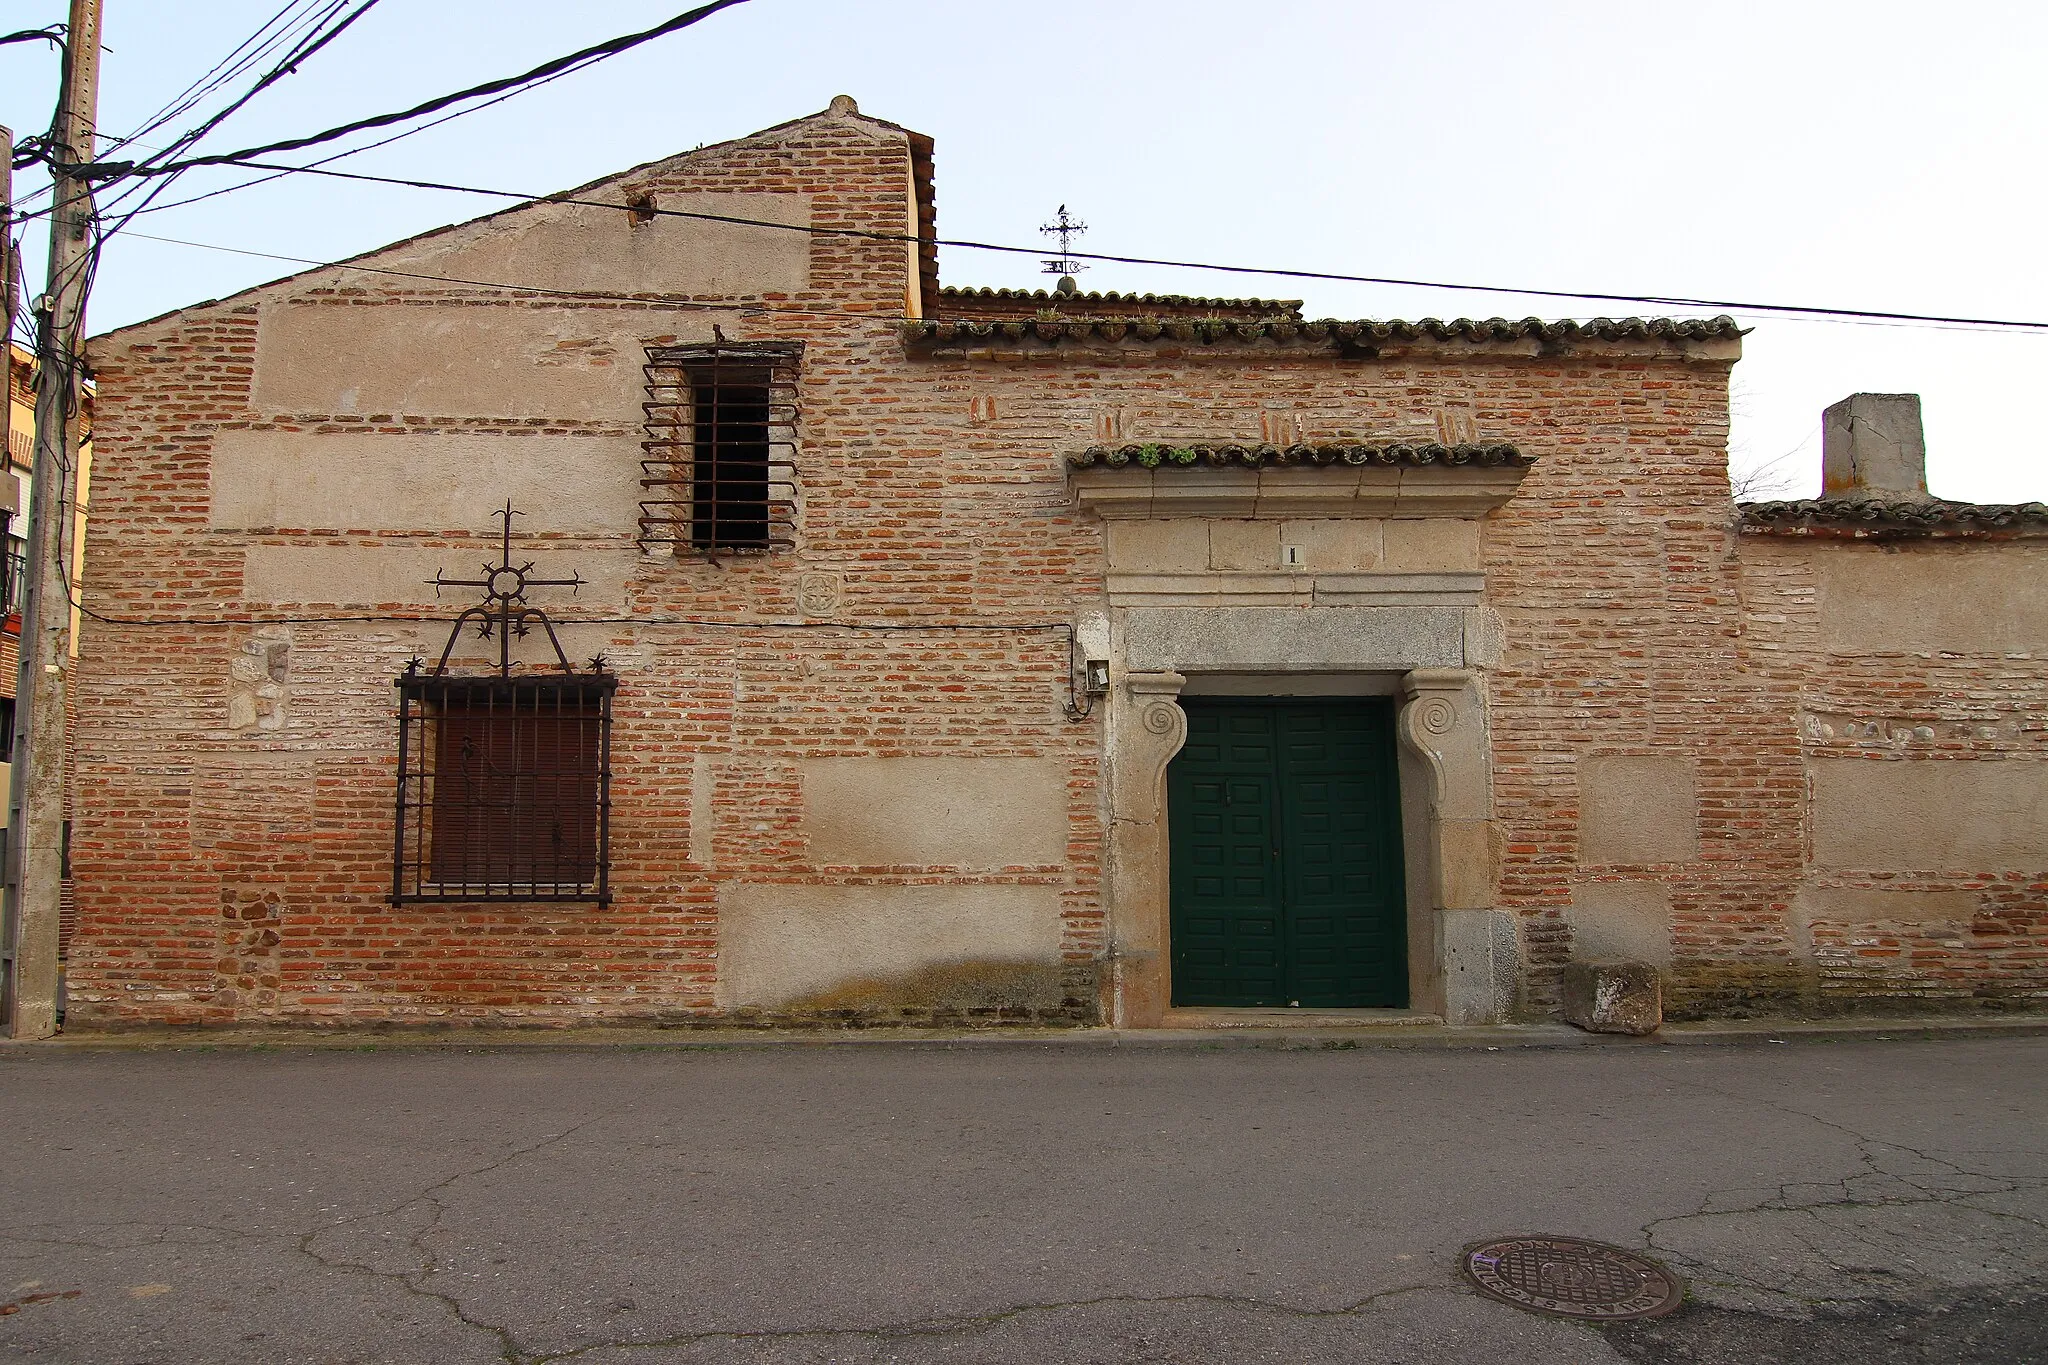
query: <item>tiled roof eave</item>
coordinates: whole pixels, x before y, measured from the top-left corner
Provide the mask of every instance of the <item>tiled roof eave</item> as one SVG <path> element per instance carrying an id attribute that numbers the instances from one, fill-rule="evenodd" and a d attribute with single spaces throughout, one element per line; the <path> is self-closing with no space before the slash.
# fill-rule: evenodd
<path id="1" fill-rule="evenodd" d="M 1537 458 L 1505 443 L 1443 445 L 1435 443 L 1384 442 L 1276 445 L 1268 444 L 1208 443 L 1190 444 L 1132 443 L 1111 447 L 1098 446 L 1070 454 L 1066 461 L 1074 469 L 1163 469 L 1364 466 L 1397 467 L 1425 467 L 1528 468 Z"/>
<path id="2" fill-rule="evenodd" d="M 1223 345 L 1261 342 L 1356 350 L 1394 343 L 1425 341 L 1469 343 L 1528 342 L 1557 345 L 1579 342 L 1700 342 L 1740 340 L 1744 330 L 1729 316 L 1700 320 L 1646 319 L 1641 318 L 1546 321 L 1539 319 L 1320 320 L 1302 321 L 1286 318 L 1100 318 L 1061 316 L 989 321 L 926 319 L 903 323 L 905 342 L 920 346 L 1053 344 L 1079 342 L 1119 344 L 1166 342 Z"/>
<path id="3" fill-rule="evenodd" d="M 1208 307 L 1223 311 L 1256 311 L 1277 314 L 1294 314 L 1301 308 L 1302 300 L 1231 298 L 1108 291 L 1062 293 L 1055 290 L 945 286 L 938 292 L 942 306 L 996 303 L 1057 308 L 1140 307 L 1145 306 Z"/>
<path id="4" fill-rule="evenodd" d="M 1889 499 L 1873 497 L 1832 497 L 1741 504 L 1738 508 L 1738 527 L 1746 535 L 1830 539 L 1862 539 L 1949 538 L 2004 539 L 2048 536 L 2048 504 L 2033 502 L 2018 504 L 1985 504 L 1937 499 Z"/>

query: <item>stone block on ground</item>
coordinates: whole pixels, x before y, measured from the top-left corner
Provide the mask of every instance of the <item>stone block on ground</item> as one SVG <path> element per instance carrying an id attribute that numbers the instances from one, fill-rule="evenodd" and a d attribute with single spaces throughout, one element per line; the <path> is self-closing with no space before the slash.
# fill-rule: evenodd
<path id="1" fill-rule="evenodd" d="M 1601 960 L 1569 962 L 1565 965 L 1563 983 L 1563 1013 L 1568 1022 L 1587 1031 L 1642 1036 L 1656 1032 L 1662 1023 L 1661 980 L 1656 966 L 1638 961 Z"/>

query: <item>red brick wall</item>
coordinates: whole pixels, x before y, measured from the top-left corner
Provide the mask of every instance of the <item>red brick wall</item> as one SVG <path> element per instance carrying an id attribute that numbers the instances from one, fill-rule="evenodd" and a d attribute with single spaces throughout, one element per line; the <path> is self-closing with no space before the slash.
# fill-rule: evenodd
<path id="1" fill-rule="evenodd" d="M 1700 765 L 1701 855 L 1693 864 L 1618 870 L 1671 887 L 1681 1009 L 1812 999 L 1821 987 L 1790 951 L 1785 912 L 1803 865 L 1804 756 L 1794 718 L 1813 657 L 1754 650 L 1725 474 L 1727 366 L 1659 345 L 1541 353 L 1535 347 L 1441 343 L 1370 361 L 1274 347 L 1157 342 L 935 358 L 908 353 L 898 332 L 908 268 L 902 245 L 817 235 L 804 294 L 751 300 L 744 336 L 803 339 L 802 550 L 761 560 L 651 559 L 631 586 L 626 616 L 726 621 L 735 628 L 619 625 L 611 906 L 389 906 L 395 726 L 391 680 L 433 630 L 401 621 L 293 625 L 290 728 L 272 735 L 223 730 L 227 660 L 249 626 L 164 622 L 244 617 L 240 556 L 249 545 L 321 543 L 313 534 L 208 530 L 208 448 L 217 429 L 392 432 L 447 426 L 448 419 L 261 412 L 251 406 L 256 297 L 193 309 L 102 343 L 89 605 L 152 625 L 87 624 L 79 681 L 79 923 L 68 966 L 73 1021 L 103 1025 L 162 1022 L 693 1019 L 713 1012 L 718 885 L 729 879 L 920 881 L 954 876 L 941 868 L 853 874 L 812 866 L 794 821 L 799 757 L 974 754 L 1056 758 L 1070 772 L 1067 862 L 990 876 L 1058 887 L 1065 907 L 1066 1017 L 1092 1018 L 1101 952 L 1101 722 L 1065 719 L 1067 647 L 1056 630 L 856 631 L 794 628 L 803 573 L 844 574 L 838 621 L 938 627 L 1059 623 L 1102 604 L 1102 531 L 1068 506 L 1062 458 L 1095 440 L 1101 410 L 1116 407 L 1126 439 L 1259 439 L 1269 410 L 1294 412 L 1306 438 L 1435 439 L 1444 404 L 1469 405 L 1481 439 L 1511 441 L 1540 458 L 1517 497 L 1486 524 L 1488 600 L 1507 623 L 1508 653 L 1489 678 L 1504 905 L 1522 917 L 1530 1007 L 1552 1007 L 1576 856 L 1575 757 L 1600 751 L 1694 756 Z M 828 120 L 625 177 L 631 190 L 805 192 L 818 225 L 901 232 L 908 202 L 906 146 Z M 2041 885 L 2007 885 L 2002 979 L 2040 986 Z M 335 307 L 418 299 L 508 307 L 489 291 L 356 276 L 329 295 Z M 709 866 L 689 861 L 692 763 L 705 754 L 718 777 Z M 404 537 L 466 561 L 492 531 L 486 525 Z M 609 423 L 546 426 L 637 437 L 638 412 Z M 531 298 L 508 306 L 564 310 L 612 305 Z M 536 429 L 478 415 L 463 430 Z"/>

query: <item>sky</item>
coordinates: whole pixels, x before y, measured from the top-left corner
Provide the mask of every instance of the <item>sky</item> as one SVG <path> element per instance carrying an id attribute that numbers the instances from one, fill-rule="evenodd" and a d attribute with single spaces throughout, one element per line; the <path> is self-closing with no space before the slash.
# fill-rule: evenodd
<path id="1" fill-rule="evenodd" d="M 2041 243 L 2048 212 L 2048 4 L 1725 1 L 1711 5 L 1471 0 L 1438 5 L 1369 0 L 1039 0 L 752 0 L 629 54 L 336 166 L 541 194 L 821 110 L 834 95 L 934 137 L 940 236 L 1030 245 L 1062 202 L 1089 225 L 1082 250 L 1467 284 L 2048 321 Z M 2030 413 L 2048 367 L 2048 333 L 1787 319 L 1727 309 L 1753 328 L 1734 374 L 1731 463 L 1765 497 L 1818 492 L 1821 409 L 1854 391 L 1922 394 L 1934 493 L 1979 501 L 2048 500 L 2043 424 Z M 689 0 L 382 0 L 345 34 L 219 127 L 201 150 L 234 150 L 413 104 L 669 18 Z M 96 333 L 287 274 L 301 266 L 151 238 L 330 261 L 503 206 L 504 200 L 296 176 L 140 217 L 107 248 L 87 319 Z M 102 139 L 130 134 L 277 12 L 287 0 L 104 0 Z M 1718 311 L 1097 263 L 1080 278 L 1084 288 L 1303 299 L 1309 317 L 1708 315 Z M 0 119 L 20 137 L 48 127 L 58 65 L 47 43 L 0 47 Z M 943 248 L 945 284 L 1043 287 L 1035 259 Z M 60 0 L 0 0 L 0 27 L 30 28 L 64 19 Z M 249 178 L 248 171 L 193 171 L 160 199 L 164 204 Z M 30 281 L 40 281 L 46 228 L 33 223 L 22 242 Z M 33 208 L 41 176 L 17 172 L 15 198 Z M 188 127 L 246 79 L 172 126 Z M 376 140 L 365 134 L 303 158 Z"/>

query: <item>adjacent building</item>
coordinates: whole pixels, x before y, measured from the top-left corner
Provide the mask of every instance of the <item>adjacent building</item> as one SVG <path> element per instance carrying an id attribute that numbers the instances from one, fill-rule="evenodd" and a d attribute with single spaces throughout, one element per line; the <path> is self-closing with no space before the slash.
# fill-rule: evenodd
<path id="1" fill-rule="evenodd" d="M 1829 425 L 1827 498 L 1737 508 L 1727 482 L 1728 378 L 1742 345 L 1732 321 L 1307 321 L 1293 302 L 952 289 L 939 285 L 931 141 L 836 100 L 828 111 L 97 338 L 99 464 L 76 695 L 78 927 L 66 962 L 70 1024 L 1062 1021 L 1144 1027 L 1243 1009 L 1381 1008 L 1470 1023 L 1551 1013 L 1566 960 L 1616 956 L 1655 963 L 1678 1014 L 2039 1003 L 2048 979 L 2048 510 L 1930 500 L 1910 404 L 1862 395 Z"/>

